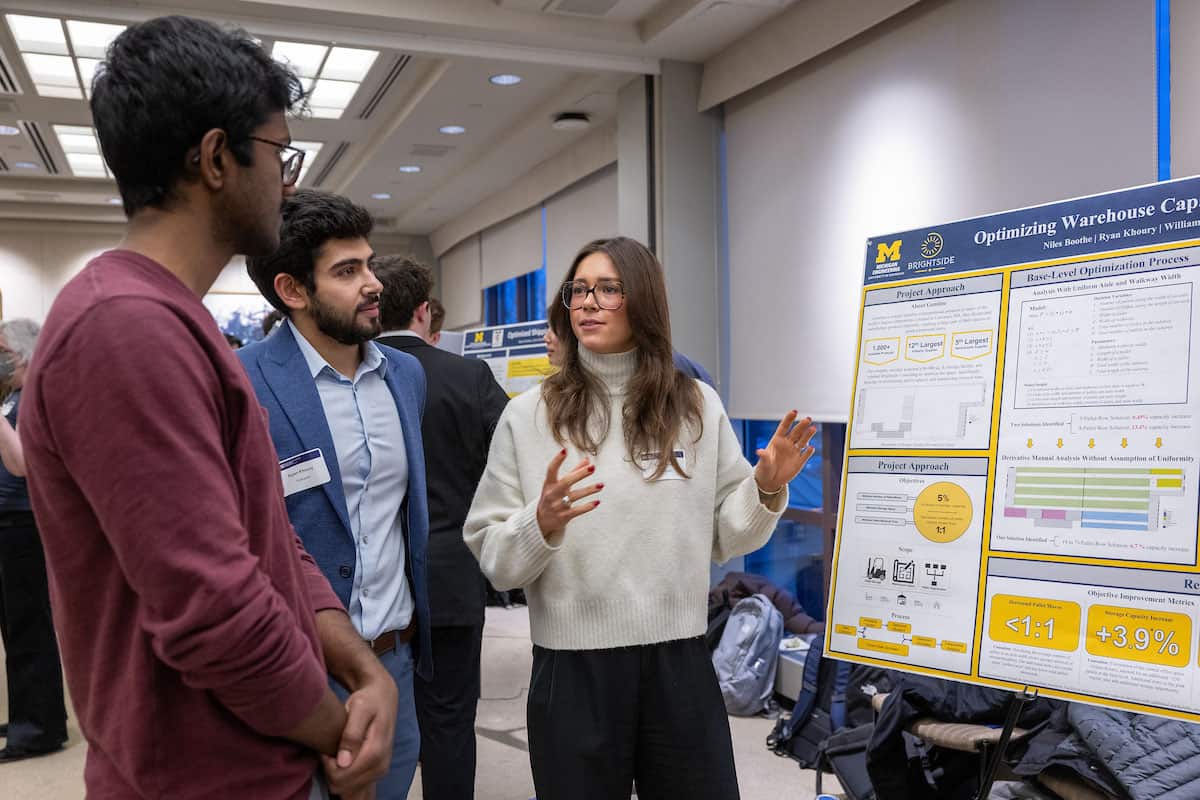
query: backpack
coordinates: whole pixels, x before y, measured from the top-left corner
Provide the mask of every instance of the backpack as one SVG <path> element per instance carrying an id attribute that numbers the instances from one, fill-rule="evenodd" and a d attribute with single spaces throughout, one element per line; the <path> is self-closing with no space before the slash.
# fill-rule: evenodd
<path id="1" fill-rule="evenodd" d="M 818 764 L 821 745 L 828 737 L 846 726 L 846 697 L 851 668 L 851 663 L 823 658 L 823 640 L 817 639 L 812 642 L 805 659 L 802 683 L 791 716 L 786 719 L 780 719 L 767 739 L 767 747 L 777 755 L 789 757 L 799 762 L 802 768 L 815 768 Z"/>
<path id="2" fill-rule="evenodd" d="M 876 795 L 867 770 L 867 750 L 875 728 L 873 722 L 847 728 L 833 734 L 821 745 L 820 759 L 827 771 L 832 771 L 837 777 L 846 800 L 876 800 Z"/>
<path id="3" fill-rule="evenodd" d="M 712 661 L 727 711 L 736 715 L 753 715 L 762 711 L 773 693 L 777 666 L 779 644 L 782 638 L 783 624 L 782 615 L 764 595 L 755 594 L 738 602 L 730 613 L 719 643 L 712 656 Z"/>

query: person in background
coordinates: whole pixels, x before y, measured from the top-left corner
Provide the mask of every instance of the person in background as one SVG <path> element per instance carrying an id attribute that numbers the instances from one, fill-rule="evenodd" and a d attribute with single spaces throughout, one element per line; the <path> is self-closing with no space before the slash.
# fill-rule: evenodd
<path id="1" fill-rule="evenodd" d="M 428 560 L 433 656 L 436 669 L 432 679 L 416 678 L 415 691 L 421 734 L 421 785 L 425 800 L 470 800 L 474 795 L 476 759 L 475 718 L 481 687 L 481 649 L 484 623 L 485 583 L 480 568 L 462 538 L 463 522 L 484 467 L 494 428 L 509 399 L 484 361 L 460 357 L 429 344 L 432 319 L 430 292 L 434 281 L 430 269 L 410 259 L 384 256 L 374 259 L 375 274 L 384 287 L 380 303 L 382 325 L 385 331 L 377 341 L 414 355 L 425 369 L 427 397 L 421 435 L 425 444 L 430 526 Z"/>
<path id="2" fill-rule="evenodd" d="M 699 380 L 716 390 L 715 381 L 703 366 L 677 350 L 673 350 L 673 361 L 676 367 L 686 375 L 691 378 Z"/>
<path id="3" fill-rule="evenodd" d="M 342 196 L 301 189 L 285 201 L 279 247 L 272 253 L 248 257 L 247 272 L 264 297 L 287 318 L 274 334 L 237 352 L 269 417 L 270 434 L 283 472 L 287 511 L 295 529 L 337 593 L 358 631 L 393 677 L 399 692 L 391 765 L 376 787 L 380 800 L 406 799 L 416 768 L 420 744 L 413 694 L 414 670 L 427 678 L 432 670 L 431 637 L 426 570 L 428 518 L 421 418 L 426 399 L 425 376 L 418 361 L 409 355 L 371 341 L 380 331 L 380 284 L 370 264 L 373 253 L 368 240 L 374 222 L 368 212 Z"/>
<path id="4" fill-rule="evenodd" d="M 436 297 L 430 297 L 428 301 L 429 305 L 429 332 L 427 336 L 427 340 L 431 345 L 436 346 L 439 344 L 441 337 L 441 332 L 445 316 L 445 309 L 442 303 Z"/>
<path id="5" fill-rule="evenodd" d="M 666 288 L 660 264 L 642 244 L 621 237 L 591 242 L 580 251 L 567 273 L 549 324 L 561 337 L 563 368 L 509 403 L 497 427 L 487 465 L 466 521 L 463 536 L 496 588 L 526 586 L 534 653 L 527 709 L 530 758 L 538 800 L 627 799 L 635 780 L 641 800 L 733 800 L 738 792 L 728 720 L 705 643 L 709 564 L 752 551 L 767 542 L 787 504 L 787 486 L 811 455 L 812 421 L 788 412 L 753 467 L 748 463 L 715 390 L 679 372 L 673 362 Z"/>
<path id="6" fill-rule="evenodd" d="M 265 416 L 246 375 L 201 299 L 233 256 L 269 253 L 279 245 L 280 207 L 301 173 L 303 151 L 292 149 L 286 114 L 304 95 L 299 79 L 242 31 L 225 31 L 208 22 L 176 16 L 131 25 L 113 40 L 91 86 L 90 105 L 102 152 L 116 179 L 129 223 L 119 247 L 96 257 L 60 291 L 45 321 L 32 370 L 25 379 L 19 427 L 33 510 L 43 539 L 63 661 L 77 718 L 89 744 L 84 779 L 89 798 L 129 798 L 303 800 L 327 796 L 320 771 L 343 800 L 367 798 L 389 761 L 397 695 L 393 680 L 357 634 L 334 592 L 289 526 Z M 327 683 L 326 668 L 354 690 L 347 700 L 338 699 Z"/>
<path id="7" fill-rule="evenodd" d="M 559 337 L 556 333 L 550 321 L 553 309 L 553 306 L 547 310 L 547 327 L 543 337 L 544 346 L 546 346 L 548 359 L 551 365 L 558 368 L 562 367 L 562 351 Z"/>
<path id="8" fill-rule="evenodd" d="M 264 339 L 270 335 L 283 319 L 283 314 L 275 309 L 273 309 L 264 315 L 261 325 Z"/>
<path id="9" fill-rule="evenodd" d="M 26 465 L 16 429 L 22 389 L 40 328 L 33 320 L 19 319 L 0 322 L 0 395 L 7 395 L 0 409 L 0 594 L 3 622 L 9 716 L 6 746 L 0 750 L 0 764 L 60 751 L 67 739 L 66 714 L 61 663 L 52 618 L 44 554 L 25 483 Z"/>

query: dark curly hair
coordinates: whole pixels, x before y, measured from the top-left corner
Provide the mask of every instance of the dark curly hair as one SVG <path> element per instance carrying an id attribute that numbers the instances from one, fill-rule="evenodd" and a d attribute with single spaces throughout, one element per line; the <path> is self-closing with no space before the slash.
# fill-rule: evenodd
<path id="1" fill-rule="evenodd" d="M 131 26 L 114 39 L 93 81 L 90 104 L 102 152 L 118 184 L 127 216 L 147 207 L 165 208 L 185 168 L 187 154 L 212 128 L 225 130 L 231 152 L 242 166 L 253 163 L 249 137 L 274 112 L 289 111 L 303 101 L 304 91 L 295 74 L 274 60 L 244 31 L 225 31 L 210 23 L 182 16 L 167 16 Z"/>
<path id="2" fill-rule="evenodd" d="M 282 272 L 288 274 L 304 285 L 310 293 L 315 291 L 314 265 L 321 246 L 332 239 L 368 239 L 373 227 L 373 221 L 368 211 L 342 196 L 303 188 L 284 200 L 279 248 L 268 256 L 250 256 L 246 260 L 248 274 L 264 297 L 280 312 L 290 317 L 290 310 L 274 290 L 274 277 Z"/>
<path id="3" fill-rule="evenodd" d="M 416 309 L 430 298 L 430 293 L 434 284 L 432 271 L 424 265 L 410 258 L 401 256 L 377 256 L 371 263 L 376 276 L 384 287 L 380 301 L 380 319 L 384 330 L 404 330 L 410 325 Z"/>

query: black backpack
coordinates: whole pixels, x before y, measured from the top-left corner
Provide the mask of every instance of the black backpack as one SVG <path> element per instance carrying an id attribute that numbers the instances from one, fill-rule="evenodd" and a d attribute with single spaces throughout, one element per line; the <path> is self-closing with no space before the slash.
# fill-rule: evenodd
<path id="1" fill-rule="evenodd" d="M 823 640 L 817 639 L 812 642 L 805 659 L 802 684 L 790 717 L 778 721 L 773 731 L 767 738 L 767 747 L 777 755 L 794 759 L 804 768 L 816 768 L 820 761 L 821 745 L 828 737 L 846 726 L 846 696 L 852 664 L 823 657 Z"/>
<path id="2" fill-rule="evenodd" d="M 844 729 L 833 734 L 822 744 L 822 760 L 825 767 L 836 775 L 847 800 L 876 800 L 876 794 L 867 770 L 867 750 L 874 731 L 874 723 L 867 723 Z"/>

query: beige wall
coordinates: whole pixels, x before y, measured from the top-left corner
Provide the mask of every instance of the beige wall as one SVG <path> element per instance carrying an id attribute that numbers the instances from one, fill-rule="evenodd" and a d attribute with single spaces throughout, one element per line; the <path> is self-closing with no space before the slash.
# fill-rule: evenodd
<path id="1" fill-rule="evenodd" d="M 1155 178 L 1155 8 L 1148 0 L 948 0 L 916 6 L 813 61 L 725 104 L 730 307 L 729 411 L 735 417 L 772 419 L 795 407 L 823 421 L 845 421 L 851 396 L 866 241 L 874 235 L 1148 183 Z"/>
<path id="2" fill-rule="evenodd" d="M 93 256 L 110 248 L 120 241 L 123 231 L 122 226 L 9 221 L 0 221 L 0 294 L 3 298 L 3 318 L 28 317 L 42 322 L 60 288 L 84 267 Z"/>
<path id="3" fill-rule="evenodd" d="M 117 245 L 123 236 L 124 226 L 116 225 L 0 220 L 0 295 L 3 318 L 27 317 L 43 322 L 59 290 L 96 255 Z M 427 237 L 379 236 L 372 239 L 376 252 L 410 254 L 427 263 L 440 275 L 437 260 L 433 258 Z M 212 287 L 214 291 L 257 293 L 246 272 L 243 258 L 237 255 L 222 272 Z"/>

